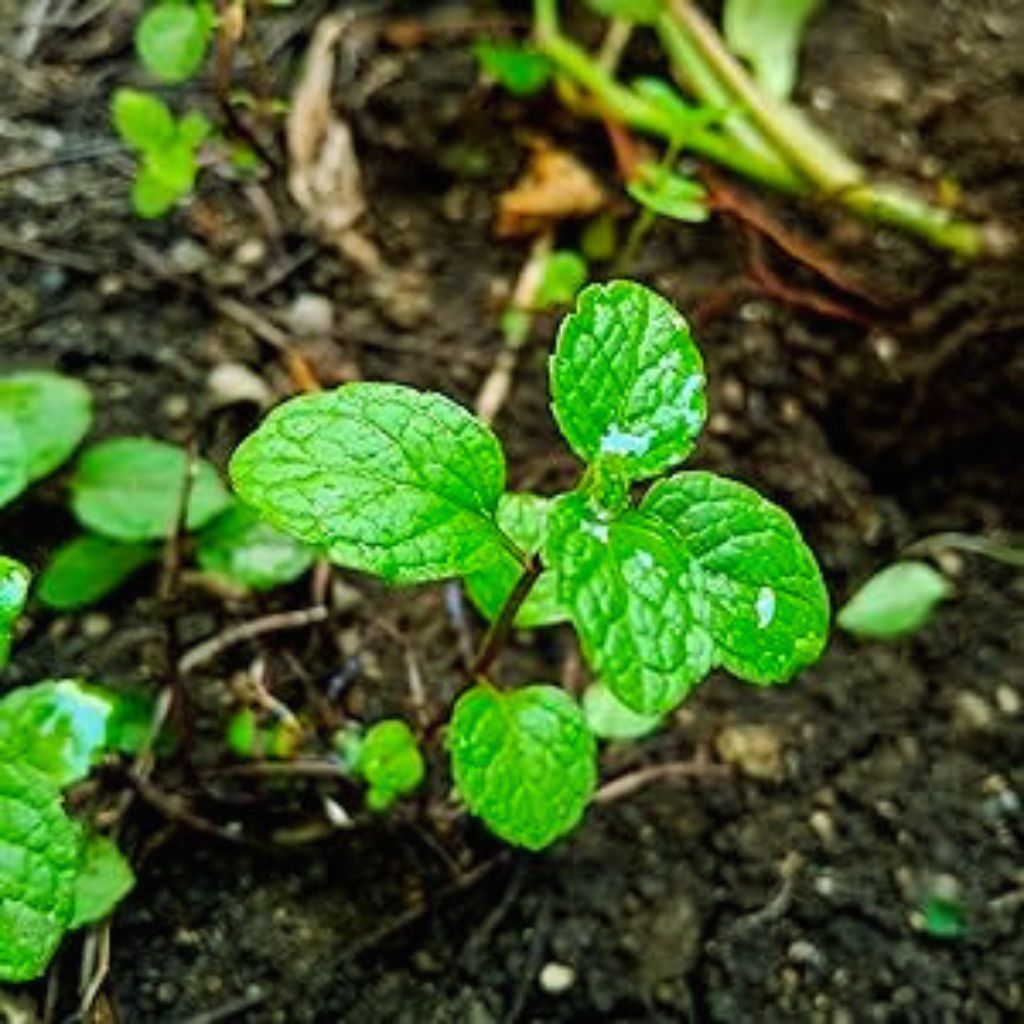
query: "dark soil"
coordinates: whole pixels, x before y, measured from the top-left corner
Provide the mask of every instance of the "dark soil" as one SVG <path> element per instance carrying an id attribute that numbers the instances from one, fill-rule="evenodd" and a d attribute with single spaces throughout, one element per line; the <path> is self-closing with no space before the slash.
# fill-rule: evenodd
<path id="1" fill-rule="evenodd" d="M 713 677 L 656 738 L 604 754 L 609 778 L 639 767 L 696 759 L 697 769 L 591 811 L 579 832 L 542 857 L 503 849 L 463 817 L 428 822 L 414 812 L 314 841 L 326 795 L 351 801 L 331 784 L 218 777 L 232 677 L 263 656 L 277 695 L 295 708 L 333 702 L 334 714 L 407 714 L 407 654 L 440 704 L 462 685 L 455 635 L 440 588 L 394 594 L 348 576 L 345 610 L 329 625 L 233 649 L 188 680 L 195 721 L 192 776 L 179 758 L 154 776 L 160 791 L 186 797 L 193 812 L 245 841 L 220 840 L 140 802 L 127 830 L 141 882 L 113 921 L 110 978 L 95 1020 L 306 1022 L 676 1021 L 987 1022 L 1024 1020 L 1024 579 L 974 556 L 947 557 L 958 595 L 920 635 L 893 645 L 861 645 L 837 632 L 822 662 L 786 688 L 761 690 Z M 152 226 L 133 219 L 126 205 L 128 161 L 112 146 L 105 111 L 110 88 L 132 77 L 133 4 L 112 4 L 74 28 L 47 27 L 27 64 L 0 62 L 0 369 L 47 365 L 89 381 L 98 401 L 97 437 L 133 431 L 196 444 L 220 465 L 259 415 L 254 405 L 217 403 L 209 376 L 223 362 L 247 365 L 283 396 L 291 386 L 275 352 L 196 293 L 152 274 L 138 255 L 143 244 L 174 266 L 201 256 L 206 294 L 236 297 L 264 313 L 280 313 L 302 292 L 327 294 L 336 310 L 333 334 L 302 349 L 325 384 L 359 375 L 438 389 L 470 404 L 501 345 L 495 317 L 525 255 L 524 246 L 492 239 L 494 200 L 520 169 L 524 131 L 543 131 L 613 176 L 603 134 L 542 100 L 518 104 L 481 88 L 462 32 L 436 31 L 403 48 L 367 33 L 347 51 L 338 75 L 338 103 L 351 116 L 371 207 L 367 226 L 391 269 L 388 286 L 368 279 L 305 233 L 278 174 L 257 191 L 209 174 L 190 212 Z M 1024 294 L 1020 259 L 958 267 L 899 236 L 765 199 L 895 307 L 873 327 L 833 322 L 752 293 L 701 323 L 713 415 L 695 462 L 753 483 L 794 512 L 820 557 L 836 603 L 910 541 L 941 531 L 1020 530 L 1024 524 Z M 919 183 L 958 182 L 968 214 L 1018 228 L 1024 211 L 1024 10 L 1018 2 L 859 1 L 828 4 L 810 33 L 800 98 L 871 167 Z M 166 634 L 152 574 L 87 616 L 33 618 L 8 682 L 71 674 L 158 687 L 166 677 Z M 745 272 L 744 245 L 715 221 L 701 229 L 659 224 L 631 271 L 693 311 Z M 553 321 L 542 323 L 496 426 L 507 445 L 513 483 L 551 490 L 572 479 L 546 408 L 545 357 Z M 0 520 L 3 549 L 35 563 L 74 530 L 58 478 Z M 190 584 L 175 626 L 184 647 L 264 611 L 308 605 L 306 583 L 270 597 L 239 602 Z M 569 634 L 515 637 L 505 675 L 579 679 Z M 285 92 L 322 5 L 283 13 L 271 49 L 271 88 Z M 942 897 L 961 907 L 966 928 L 956 939 L 930 934 L 926 911 Z M 69 940 L 60 965 L 62 1013 L 75 1010 L 79 942 Z M 571 985 L 552 993 L 553 964 L 572 969 Z M 3 24 L 16 23 L 22 4 L 0 2 Z M 115 793 L 125 781 L 114 768 L 101 781 Z M 447 12 L 463 22 L 485 10 Z"/>

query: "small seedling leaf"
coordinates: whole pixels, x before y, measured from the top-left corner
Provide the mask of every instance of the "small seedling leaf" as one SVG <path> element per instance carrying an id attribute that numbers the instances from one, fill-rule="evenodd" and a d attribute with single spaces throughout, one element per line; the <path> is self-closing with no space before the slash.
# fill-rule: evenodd
<path id="1" fill-rule="evenodd" d="M 197 111 L 190 111 L 182 117 L 177 127 L 178 138 L 194 152 L 211 134 L 214 126 L 203 114 Z"/>
<path id="2" fill-rule="evenodd" d="M 466 410 L 442 396 L 387 384 L 355 383 L 330 392 L 294 398 L 274 411 L 234 454 L 230 472 L 239 495 L 265 519 L 307 543 L 327 550 L 333 561 L 350 568 L 373 573 L 392 583 L 413 583 L 467 575 L 491 563 L 496 547 L 509 543 L 497 527 L 495 514 L 506 476 L 500 444 L 488 428 Z"/>
<path id="3" fill-rule="evenodd" d="M 121 138 L 130 146 L 140 152 L 158 151 L 173 143 L 177 133 L 174 117 L 165 103 L 156 96 L 129 88 L 119 88 L 114 94 L 112 102 L 112 113 L 115 126 Z"/>
<path id="4" fill-rule="evenodd" d="M 708 473 L 687 471 L 654 485 L 642 504 L 642 512 L 662 524 L 662 528 L 690 553 L 697 566 L 695 584 L 705 605 L 705 620 L 715 645 L 715 661 L 740 678 L 760 684 L 782 682 L 819 657 L 827 637 L 829 618 L 828 596 L 816 562 L 788 514 L 746 486 Z"/>
<path id="5" fill-rule="evenodd" d="M 3 865 L 0 875 L 0 982 L 26 982 L 43 974 L 73 914 L 75 880 L 79 866 L 81 837 L 80 828 L 64 812 L 58 787 L 49 777 L 28 764 L 15 760 L 0 744 L 0 851 Z"/>
<path id="6" fill-rule="evenodd" d="M 74 512 L 83 526 L 111 539 L 130 542 L 165 539 L 175 527 L 189 468 L 189 456 L 181 448 L 151 439 L 126 437 L 113 439 L 91 447 L 81 456 L 72 483 L 72 504 Z M 186 521 L 188 530 L 199 529 L 228 506 L 230 499 L 213 466 L 200 458 L 191 486 Z"/>
<path id="7" fill-rule="evenodd" d="M 14 423 L 20 433 L 25 454 L 27 477 L 32 481 L 48 475 L 69 458 L 88 430 L 92 420 L 92 402 L 88 389 L 77 381 L 45 371 L 31 371 L 0 378 L 0 418 L 6 417 Z"/>
<path id="8" fill-rule="evenodd" d="M 406 723 L 398 719 L 390 719 L 375 723 L 367 731 L 360 745 L 356 769 L 368 784 L 367 800 L 373 810 L 384 810 L 399 797 L 416 789 L 425 775 L 425 765 L 414 735 Z"/>
<path id="9" fill-rule="evenodd" d="M 526 96 L 539 92 L 546 86 L 551 76 L 551 64 L 544 55 L 529 47 L 479 41 L 474 48 L 474 52 L 485 74 L 499 83 L 513 95 Z"/>
<path id="10" fill-rule="evenodd" d="M 874 639 L 897 638 L 915 632 L 927 623 L 938 604 L 951 596 L 952 587 L 945 577 L 926 563 L 915 561 L 904 561 L 888 566 L 866 582 L 837 614 L 837 625 L 856 636 Z"/>
<path id="11" fill-rule="evenodd" d="M 500 499 L 497 516 L 499 527 L 523 552 L 534 556 L 543 548 L 547 534 L 547 519 L 551 500 L 536 495 L 521 493 L 507 493 Z M 499 549 L 489 567 L 466 578 L 467 593 L 478 609 L 491 621 L 497 617 L 524 571 L 521 563 L 505 549 Z M 515 624 L 518 628 L 531 629 L 566 620 L 566 614 L 557 598 L 557 579 L 549 569 L 540 575 L 516 616 Z"/>
<path id="12" fill-rule="evenodd" d="M 13 419 L 5 413 L 0 413 L 0 508 L 14 500 L 27 488 L 29 482 L 28 471 L 28 461 L 21 433 Z"/>
<path id="13" fill-rule="evenodd" d="M 821 0 L 726 0 L 723 13 L 723 28 L 726 41 L 732 51 L 749 62 L 758 81 L 767 92 L 779 98 L 786 98 L 791 94 L 797 79 L 799 47 L 807 23 L 820 6 Z"/>
<path id="14" fill-rule="evenodd" d="M 582 706 L 588 727 L 598 738 L 608 740 L 628 740 L 642 738 L 657 730 L 666 721 L 662 715 L 644 715 L 636 713 L 618 700 L 603 683 L 594 683 L 587 687 L 582 696 Z"/>
<path id="15" fill-rule="evenodd" d="M 637 169 L 637 177 L 627 185 L 627 191 L 636 202 L 658 215 L 687 222 L 696 223 L 706 221 L 709 215 L 706 190 L 700 183 L 686 177 L 669 167 L 653 163 L 643 163 Z"/>
<path id="16" fill-rule="evenodd" d="M 594 509 L 582 494 L 572 494 L 557 500 L 550 516 L 546 561 L 558 574 L 560 599 L 569 610 L 588 661 L 603 682 L 620 702 L 639 714 L 654 715 L 669 711 L 708 673 L 713 661 L 713 646 L 704 622 L 704 601 L 696 585 L 696 567 L 684 545 L 665 537 L 659 522 L 633 510 L 616 517 Z"/>
<path id="17" fill-rule="evenodd" d="M 0 669 L 7 665 L 14 628 L 27 600 L 31 576 L 27 568 L 17 561 L 0 555 Z"/>
<path id="18" fill-rule="evenodd" d="M 167 213 L 182 197 L 182 193 L 175 189 L 168 188 L 148 165 L 143 165 L 139 170 L 134 181 L 131 195 L 133 210 L 142 219 L 156 219 Z"/>
<path id="19" fill-rule="evenodd" d="M 551 365 L 552 408 L 562 432 L 575 452 L 589 464 L 603 456 L 618 456 L 628 475 L 635 480 L 656 475 L 683 460 L 689 454 L 706 418 L 703 363 L 683 317 L 661 296 L 634 282 L 619 281 L 586 287 L 579 295 L 575 311 L 564 319 Z"/>
<path id="20" fill-rule="evenodd" d="M 572 250 L 556 250 L 547 257 L 532 305 L 537 311 L 546 311 L 571 304 L 579 291 L 587 281 L 588 271 L 586 262 L 580 254 Z"/>
<path id="21" fill-rule="evenodd" d="M 101 921 L 109 916 L 120 902 L 131 890 L 135 883 L 135 877 L 131 867 L 114 842 L 99 834 L 90 834 L 85 837 L 82 847 L 81 861 L 74 885 L 74 909 L 68 928 L 73 929 Z"/>
<path id="22" fill-rule="evenodd" d="M 135 38 L 137 52 L 142 63 L 155 77 L 169 84 L 178 84 L 189 78 L 198 70 L 204 59 L 213 24 L 208 5 L 176 2 L 172 0 L 161 0 L 144 15 L 137 28 Z"/>
<path id="23" fill-rule="evenodd" d="M 94 534 L 83 534 L 58 549 L 39 577 L 37 593 L 43 604 L 57 611 L 72 611 L 93 605 L 114 591 L 141 567 L 155 561 L 159 556 L 158 548 L 150 545 L 120 543 Z"/>
<path id="24" fill-rule="evenodd" d="M 92 766 L 114 747 L 113 728 L 118 717 L 119 697 L 105 689 L 73 680 L 43 681 L 11 691 L 0 702 L 0 748 L 14 753 L 19 760 L 46 774 L 60 788 L 85 778 Z"/>
<path id="25" fill-rule="evenodd" d="M 481 818 L 492 831 L 508 842 L 534 850 L 542 849 L 573 829 L 579 823 L 596 784 L 596 745 L 578 705 L 567 693 L 551 685 L 534 685 L 505 694 L 488 685 L 478 685 L 457 701 L 449 729 L 448 741 L 456 787 L 472 812 Z"/>
<path id="26" fill-rule="evenodd" d="M 292 582 L 304 574 L 313 563 L 315 556 L 313 549 L 259 518 L 257 514 L 241 503 L 237 503 L 212 521 L 200 534 L 197 540 L 197 560 L 204 570 L 248 589 L 259 591 L 266 590 Z"/>

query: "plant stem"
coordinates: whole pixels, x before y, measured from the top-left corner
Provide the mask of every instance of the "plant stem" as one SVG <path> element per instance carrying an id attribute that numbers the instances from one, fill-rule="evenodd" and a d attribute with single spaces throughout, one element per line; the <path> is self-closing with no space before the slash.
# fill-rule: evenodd
<path id="1" fill-rule="evenodd" d="M 978 226 L 953 218 L 950 214 L 895 186 L 870 184 L 864 169 L 815 126 L 795 107 L 764 92 L 726 48 L 712 25 L 689 0 L 666 0 L 669 16 L 725 87 L 743 104 L 759 128 L 793 166 L 799 169 L 818 189 L 869 221 L 890 224 L 920 236 L 936 246 L 967 256 L 976 256 L 982 251 L 983 239 Z"/>
<path id="2" fill-rule="evenodd" d="M 534 556 L 529 560 L 516 584 L 486 635 L 470 671 L 471 675 L 474 679 L 486 676 L 504 647 L 513 626 L 515 618 L 541 573 L 543 569 L 538 558 Z"/>

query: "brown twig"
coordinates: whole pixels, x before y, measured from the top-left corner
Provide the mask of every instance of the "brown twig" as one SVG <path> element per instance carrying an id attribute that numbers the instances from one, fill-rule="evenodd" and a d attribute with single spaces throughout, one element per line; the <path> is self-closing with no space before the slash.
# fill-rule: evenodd
<path id="1" fill-rule="evenodd" d="M 271 614 L 226 629 L 192 648 L 183 655 L 179 663 L 179 670 L 183 677 L 235 645 L 270 633 L 301 628 L 325 621 L 329 616 L 329 610 L 323 606 L 315 606 L 310 608 Z"/>
<path id="2" fill-rule="evenodd" d="M 612 803 L 631 795 L 650 784 L 682 778 L 701 778 L 727 776 L 730 771 L 727 766 L 708 763 L 706 760 L 698 759 L 692 761 L 671 763 L 642 768 L 609 781 L 598 790 L 593 799 L 593 803 L 602 805 Z"/>

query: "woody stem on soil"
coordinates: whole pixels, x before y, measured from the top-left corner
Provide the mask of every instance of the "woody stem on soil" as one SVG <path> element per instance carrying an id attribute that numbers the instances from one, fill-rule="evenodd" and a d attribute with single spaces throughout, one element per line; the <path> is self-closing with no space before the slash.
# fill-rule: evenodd
<path id="1" fill-rule="evenodd" d="M 669 113 L 630 90 L 604 72 L 587 52 L 568 39 L 558 27 L 557 0 L 534 0 L 536 45 L 563 74 L 588 90 L 603 110 L 633 128 L 671 140 L 755 181 L 787 193 L 819 197 L 835 201 L 868 222 L 894 226 L 919 237 L 935 247 L 970 257 L 983 253 L 984 235 L 978 226 L 958 219 L 898 186 L 870 183 L 865 170 L 791 104 L 765 93 L 727 49 L 715 29 L 689 0 L 665 0 L 665 12 L 656 27 L 677 78 L 700 100 L 713 106 L 738 106 L 745 117 L 727 116 L 720 131 L 687 130 L 684 135 Z"/>

